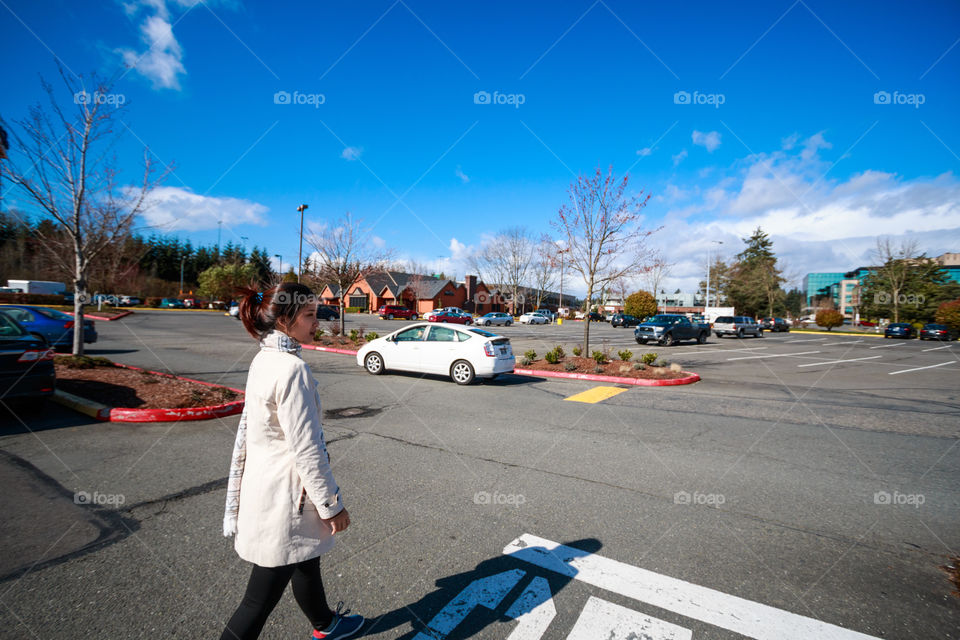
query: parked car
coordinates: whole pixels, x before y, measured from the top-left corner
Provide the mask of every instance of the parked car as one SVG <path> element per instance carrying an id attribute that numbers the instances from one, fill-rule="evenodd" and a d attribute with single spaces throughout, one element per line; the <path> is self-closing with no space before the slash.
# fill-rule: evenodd
<path id="1" fill-rule="evenodd" d="M 789 332 L 790 328 L 789 325 L 785 319 L 777 317 L 767 317 L 762 319 L 760 323 L 762 328 L 765 330 L 775 332 Z"/>
<path id="2" fill-rule="evenodd" d="M 635 327 L 641 323 L 640 319 L 628 314 L 620 313 L 615 313 L 610 322 L 613 327 Z"/>
<path id="3" fill-rule="evenodd" d="M 538 308 L 532 312 L 545 316 L 552 324 L 556 319 L 557 315 L 556 313 L 544 308 Z"/>
<path id="4" fill-rule="evenodd" d="M 957 339 L 957 332 L 942 324 L 928 323 L 923 326 L 919 333 L 919 339 L 924 340 L 929 339 L 943 341 L 949 341 Z"/>
<path id="5" fill-rule="evenodd" d="M 123 295 L 119 297 L 118 306 L 132 306 L 139 305 L 143 302 L 136 296 Z"/>
<path id="6" fill-rule="evenodd" d="M 635 340 L 639 344 L 646 344 L 653 341 L 666 346 L 671 346 L 685 340 L 696 340 L 701 344 L 705 343 L 710 333 L 710 325 L 705 323 L 693 323 L 686 316 L 679 314 L 658 314 L 639 324 L 634 331 Z"/>
<path id="7" fill-rule="evenodd" d="M 871 321 L 860 321 L 858 326 L 867 327 L 876 327 L 877 325 L 875 322 Z"/>
<path id="8" fill-rule="evenodd" d="M 586 315 L 585 319 L 589 321 L 593 321 L 602 322 L 607 321 L 604 315 L 598 312 L 591 312 Z"/>
<path id="9" fill-rule="evenodd" d="M 884 338 L 907 338 L 911 339 L 916 337 L 914 327 L 908 323 L 891 323 L 886 328 L 884 332 Z"/>
<path id="10" fill-rule="evenodd" d="M 465 312 L 443 311 L 433 312 L 427 317 L 428 322 L 466 324 L 467 325 L 472 324 L 473 320 L 471 315 Z"/>
<path id="11" fill-rule="evenodd" d="M 165 308 L 185 308 L 183 301 L 177 298 L 163 298 L 161 301 L 160 307 Z"/>
<path id="12" fill-rule="evenodd" d="M 541 314 L 533 312 L 529 312 L 522 315 L 518 318 L 518 322 L 522 324 L 526 324 L 530 325 L 535 324 L 548 324 L 549 322 L 548 318 Z"/>
<path id="13" fill-rule="evenodd" d="M 340 317 L 339 308 L 333 305 L 319 304 L 317 308 L 317 318 L 321 320 L 339 320 Z"/>
<path id="14" fill-rule="evenodd" d="M 58 310 L 28 305 L 2 305 L 0 309 L 29 333 L 42 340 L 49 346 L 55 348 L 72 348 L 73 343 L 74 317 Z M 98 334 L 93 320 L 84 319 L 84 343 L 89 344 L 95 343 L 98 339 Z"/>
<path id="15" fill-rule="evenodd" d="M 54 352 L 45 341 L 31 334 L 11 317 L 6 307 L 0 307 L 0 396 L 4 401 L 31 398 L 44 398 L 53 394 L 56 386 L 55 370 L 53 364 Z"/>
<path id="16" fill-rule="evenodd" d="M 742 338 L 749 335 L 756 337 L 763 337 L 763 328 L 753 318 L 742 316 L 719 316 L 713 324 L 713 329 L 716 337 L 720 338 L 726 335 L 732 335 L 738 338 Z"/>
<path id="17" fill-rule="evenodd" d="M 511 326 L 513 322 L 513 317 L 507 313 L 499 312 L 490 312 L 476 319 L 476 324 L 479 326 L 487 326 L 496 325 Z"/>
<path id="18" fill-rule="evenodd" d="M 476 327 L 456 328 L 434 324 L 418 323 L 367 343 L 357 353 L 357 363 L 373 375 L 379 375 L 388 370 L 395 370 L 446 375 L 459 385 L 469 385 L 477 377 L 491 379 L 499 374 L 514 372 L 515 360 L 509 339 Z"/>
<path id="19" fill-rule="evenodd" d="M 381 318 L 388 319 L 400 318 L 413 320 L 417 320 L 419 316 L 417 313 L 403 306 L 391 305 L 384 305 L 379 308 L 377 313 Z"/>

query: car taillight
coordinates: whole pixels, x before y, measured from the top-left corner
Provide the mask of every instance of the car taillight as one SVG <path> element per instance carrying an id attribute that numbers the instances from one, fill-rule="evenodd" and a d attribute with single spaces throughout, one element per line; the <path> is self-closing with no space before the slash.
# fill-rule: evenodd
<path id="1" fill-rule="evenodd" d="M 26 351 L 18 358 L 18 362 L 29 362 L 49 360 L 53 360 L 55 355 L 53 348 L 40 351 L 36 350 L 30 350 Z"/>
<path id="2" fill-rule="evenodd" d="M 488 342 L 484 344 L 484 351 L 487 357 L 496 357 L 495 350 L 493 343 Z"/>
<path id="3" fill-rule="evenodd" d="M 64 329 L 70 329 L 74 327 L 74 321 L 68 321 L 64 323 Z"/>

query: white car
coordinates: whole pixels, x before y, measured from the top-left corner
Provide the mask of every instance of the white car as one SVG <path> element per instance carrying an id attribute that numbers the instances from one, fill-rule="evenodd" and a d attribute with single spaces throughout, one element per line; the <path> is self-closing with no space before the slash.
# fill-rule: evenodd
<path id="1" fill-rule="evenodd" d="M 550 319 L 539 313 L 533 312 L 529 312 L 519 316 L 519 322 L 522 324 L 547 324 Z"/>
<path id="2" fill-rule="evenodd" d="M 491 379 L 499 374 L 514 372 L 515 360 L 509 339 L 476 327 L 454 326 L 443 324 L 417 323 L 367 343 L 357 353 L 357 364 L 373 375 L 378 375 L 388 370 L 392 370 L 449 375 L 458 385 L 469 385 L 477 377 Z"/>

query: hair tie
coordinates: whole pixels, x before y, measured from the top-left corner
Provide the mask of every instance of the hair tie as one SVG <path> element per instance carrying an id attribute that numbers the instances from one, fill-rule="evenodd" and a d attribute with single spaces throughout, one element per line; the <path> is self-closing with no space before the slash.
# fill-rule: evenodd
<path id="1" fill-rule="evenodd" d="M 255 298 L 258 303 L 262 303 L 263 297 L 263 293 L 261 292 L 256 292 L 255 294 Z"/>

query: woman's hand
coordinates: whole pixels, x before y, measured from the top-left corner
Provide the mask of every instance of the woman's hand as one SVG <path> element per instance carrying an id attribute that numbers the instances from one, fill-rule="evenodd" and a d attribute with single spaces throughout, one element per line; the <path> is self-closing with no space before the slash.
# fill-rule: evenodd
<path id="1" fill-rule="evenodd" d="M 346 530 L 350 524 L 350 516 L 345 508 L 331 518 L 322 520 L 330 525 L 333 534 Z"/>

